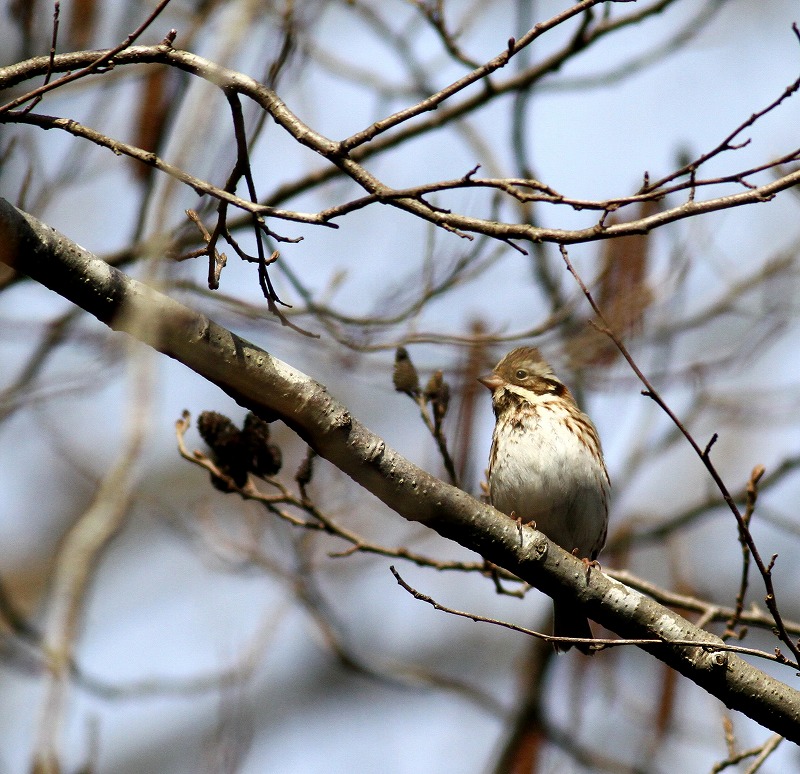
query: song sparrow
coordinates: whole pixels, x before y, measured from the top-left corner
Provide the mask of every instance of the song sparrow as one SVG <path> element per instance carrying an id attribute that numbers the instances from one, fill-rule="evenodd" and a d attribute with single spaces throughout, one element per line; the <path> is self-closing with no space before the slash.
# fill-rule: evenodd
<path id="1" fill-rule="evenodd" d="M 488 474 L 491 502 L 496 508 L 525 522 L 535 522 L 536 528 L 566 550 L 593 561 L 604 545 L 607 534 L 609 481 L 597 432 L 590 419 L 580 410 L 568 389 L 555 375 L 536 347 L 521 347 L 508 352 L 491 373 L 478 380 L 491 391 L 496 422 L 493 434 Z M 593 636 L 586 616 L 570 601 L 554 598 L 554 636 L 588 639 Z M 568 650 L 571 645 L 556 645 L 556 650 Z M 582 652 L 591 652 L 587 645 L 577 645 Z"/>

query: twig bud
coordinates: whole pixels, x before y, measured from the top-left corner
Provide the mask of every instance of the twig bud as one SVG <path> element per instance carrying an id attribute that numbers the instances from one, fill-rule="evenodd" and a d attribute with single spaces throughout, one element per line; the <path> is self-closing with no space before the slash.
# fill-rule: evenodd
<path id="1" fill-rule="evenodd" d="M 450 389 L 448 383 L 444 381 L 443 374 L 440 370 L 434 372 L 427 385 L 424 394 L 426 401 L 431 402 L 432 406 L 435 425 L 438 431 L 445 416 L 448 408 L 450 396 Z"/>
<path id="2" fill-rule="evenodd" d="M 412 397 L 416 397 L 420 391 L 419 379 L 417 371 L 411 360 L 407 350 L 401 346 L 396 349 L 393 376 L 393 383 L 396 391 L 403 392 Z"/>

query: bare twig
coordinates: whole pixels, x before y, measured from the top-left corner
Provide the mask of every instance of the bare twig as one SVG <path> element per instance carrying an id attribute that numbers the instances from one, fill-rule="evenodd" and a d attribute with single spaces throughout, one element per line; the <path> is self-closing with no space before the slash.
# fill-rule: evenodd
<path id="1" fill-rule="evenodd" d="M 775 734 L 768 739 L 757 753 L 756 758 L 745 771 L 744 774 L 755 774 L 761 766 L 783 741 L 784 737 Z"/>
<path id="2" fill-rule="evenodd" d="M 608 639 L 596 638 L 590 639 L 559 637 L 544 634 L 509 622 L 451 608 L 440 603 L 431 597 L 415 589 L 405 582 L 393 565 L 389 568 L 399 585 L 417 599 L 429 604 L 435 609 L 459 617 L 467 618 L 476 622 L 487 623 L 504 628 L 554 644 L 585 644 L 597 651 L 609 648 L 633 645 L 646 646 L 667 645 L 667 641 L 655 639 Z M 681 645 L 708 650 L 714 652 L 719 650 L 756 657 L 794 668 L 800 668 L 797 663 L 790 662 L 782 656 L 778 654 L 732 645 L 719 646 L 716 641 L 701 642 L 688 640 L 680 641 Z"/>
<path id="3" fill-rule="evenodd" d="M 400 111 L 380 121 L 376 122 L 366 129 L 351 136 L 341 143 L 341 152 L 348 152 L 359 146 L 372 140 L 380 134 L 425 112 L 435 110 L 442 103 L 475 82 L 482 80 L 495 71 L 505 66 L 514 54 L 526 47 L 543 34 L 573 17 L 598 4 L 602 0 L 581 0 L 545 22 L 541 22 L 518 40 L 511 39 L 507 48 L 491 60 L 434 94 L 426 98 L 409 108 Z M 625 2 L 630 0 L 615 0 Z"/>
<path id="4" fill-rule="evenodd" d="M 386 202 L 452 233 L 465 237 L 481 234 L 518 248 L 516 240 L 569 244 L 643 233 L 675 221 L 728 208 L 767 201 L 800 181 L 800 169 L 758 186 L 746 186 L 746 190 L 703 201 L 689 200 L 651 215 L 622 223 L 606 225 L 602 216 L 598 223 L 588 228 L 573 230 L 540 227 L 525 223 L 509 223 L 451 212 L 432 205 L 408 191 L 406 196 L 395 197 L 395 191 L 365 169 L 360 163 L 361 155 L 347 145 L 353 138 L 336 143 L 318 133 L 292 113 L 272 90 L 241 74 L 232 72 L 190 53 L 163 46 L 151 47 L 132 47 L 114 55 L 115 67 L 134 63 L 157 62 L 184 69 L 209 81 L 224 90 L 231 90 L 254 99 L 271 115 L 273 119 L 299 142 L 323 156 L 336 168 L 350 177 L 378 202 Z M 63 119 L 26 115 L 17 112 L 4 120 L 54 126 L 75 132 L 164 169 L 199 190 L 211 191 L 211 187 L 139 149 L 105 138 L 98 133 Z M 91 52 L 56 56 L 51 64 L 48 57 L 30 61 L 9 71 L 0 70 L 0 88 L 51 68 L 58 70 L 68 69 L 88 59 L 90 65 L 97 57 Z M 267 208 L 217 190 L 212 194 L 250 212 L 323 225 L 340 212 L 335 208 L 324 214 L 311 215 Z M 299 193 L 300 188 L 273 194 L 272 199 Z M 727 178 L 739 185 L 747 171 Z M 798 151 L 782 156 L 781 164 L 796 157 Z M 391 124 L 407 111 L 402 111 L 386 120 Z M 365 132 L 364 142 L 374 127 L 383 127 L 380 122 Z M 317 175 L 313 179 L 317 184 L 328 178 Z M 782 101 L 777 99 L 769 109 L 773 109 Z M 414 108 L 425 110 L 424 101 Z M 693 190 L 696 184 L 693 178 L 690 184 Z"/>
<path id="5" fill-rule="evenodd" d="M 34 98 L 40 98 L 44 94 L 68 83 L 79 79 L 113 65 L 112 61 L 115 56 L 131 46 L 154 21 L 169 4 L 170 0 L 161 0 L 141 25 L 114 48 L 102 53 L 82 69 L 76 72 L 70 73 L 55 81 L 46 80 L 42 86 L 18 97 L 5 105 L 0 106 L 0 116 Z M 52 73 L 54 57 L 51 52 L 48 71 Z M 58 25 L 54 24 L 54 44 Z"/>
<path id="6" fill-rule="evenodd" d="M 109 137 L 74 120 L 70 119 L 31 113 L 12 112 L 6 121 L 33 125 L 46 129 L 61 129 L 75 136 L 84 138 L 100 146 L 108 148 L 117 155 L 126 155 L 169 175 L 193 189 L 199 195 L 207 194 L 220 201 L 225 202 L 256 216 L 270 216 L 286 220 L 324 226 L 330 228 L 338 228 L 337 224 L 326 222 L 318 215 L 279 209 L 256 203 L 213 185 L 165 161 L 153 153 L 124 142 Z"/>
<path id="7" fill-rule="evenodd" d="M 589 302 L 602 325 L 601 329 L 614 343 L 644 386 L 643 394 L 653 400 L 667 415 L 683 435 L 700 458 L 735 518 L 740 532 L 762 576 L 766 590 L 765 602 L 775 621 L 779 638 L 791 651 L 796 661 L 800 661 L 800 651 L 787 632 L 778 607 L 772 577 L 772 566 L 776 557 L 773 557 L 769 565 L 765 564 L 744 519 L 728 489 L 710 458 L 709 451 L 716 437 L 711 439 L 705 449 L 701 449 L 697 442 L 649 381 L 633 359 L 627 348 L 618 336 L 608 325 L 592 295 L 570 261 L 566 247 L 560 244 L 560 250 L 563 260 Z"/>
<path id="8" fill-rule="evenodd" d="M 206 470 L 213 476 L 225 481 L 230 492 L 235 492 L 245 499 L 260 502 L 272 513 L 293 526 L 317 532 L 323 532 L 345 540 L 349 545 L 347 549 L 328 553 L 333 558 L 348 557 L 358 552 L 405 560 L 421 567 L 426 567 L 440 571 L 477 572 L 483 575 L 490 574 L 485 562 L 468 562 L 440 560 L 411 551 L 404 547 L 389 547 L 369 541 L 360 535 L 344 527 L 316 506 L 302 490 L 299 496 L 294 494 L 278 479 L 270 477 L 264 480 L 277 491 L 273 494 L 262 493 L 250 478 L 244 486 L 238 486 L 234 480 L 217 467 L 208 456 L 197 450 L 190 452 L 185 444 L 185 435 L 190 426 L 190 412 L 185 412 L 176 423 L 176 434 L 179 452 L 182 457 Z M 290 510 L 280 506 L 288 506 L 313 517 L 309 519 L 299 518 Z M 515 576 L 508 574 L 506 579 L 520 581 Z"/>
<path id="9" fill-rule="evenodd" d="M 734 613 L 726 624 L 726 630 L 723 635 L 723 639 L 728 636 L 737 637 L 741 639 L 745 632 L 736 633 L 736 628 L 740 622 L 740 618 L 743 611 L 749 576 L 750 560 L 751 556 L 746 538 L 741 527 L 738 534 L 742 552 L 742 570 L 739 588 L 736 599 Z M 745 512 L 742 517 L 746 529 L 748 530 L 753 515 L 758 494 L 758 485 L 765 472 L 765 466 L 757 465 L 752 471 L 747 486 L 747 495 Z"/>
<path id="10" fill-rule="evenodd" d="M 745 774 L 755 774 L 771 753 L 775 751 L 779 745 L 784 740 L 782 736 L 776 734 L 769 737 L 762 745 L 738 752 L 729 745 L 729 755 L 725 760 L 714 764 L 710 770 L 711 774 L 718 774 L 726 769 L 741 763 L 749 758 L 755 758 L 749 766 L 745 770 Z"/>
<path id="11" fill-rule="evenodd" d="M 59 770 L 60 744 L 63 729 L 69 679 L 73 665 L 73 656 L 79 634 L 86 592 L 99 563 L 99 558 L 124 524 L 134 491 L 132 474 L 144 439 L 150 386 L 148 369 L 144 361 L 148 354 L 142 353 L 135 361 L 138 366 L 136 371 L 137 391 L 129 421 L 128 438 L 116 462 L 103 479 L 90 506 L 69 530 L 57 555 L 47 617 L 43 631 L 42 648 L 46 656 L 49 675 L 42 702 L 33 770 L 47 772 Z M 149 323 L 145 320 L 139 320 L 140 327 Z"/>
<path id="12" fill-rule="evenodd" d="M 587 581 L 581 562 L 528 526 L 518 531 L 513 520 L 411 464 L 356 419 L 318 383 L 193 310 L 109 266 L 64 236 L 0 199 L 0 260 L 69 298 L 116 330 L 124 330 L 195 370 L 256 412 L 267 411 L 278 415 L 323 456 L 405 518 L 432 528 L 444 537 L 455 540 L 548 593 L 574 594 L 594 620 L 610 628 L 644 635 L 643 643 L 662 637 L 663 644 L 641 646 L 735 709 L 792 740 L 800 739 L 796 720 L 800 705 L 800 692 L 736 657 L 730 646 L 642 595 L 595 571 Z M 159 321 L 158 331 L 143 331 L 130 323 L 132 314 Z M 35 257 L 23 246 L 36 244 Z"/>
<path id="13" fill-rule="evenodd" d="M 699 167 L 711 159 L 727 151 L 740 149 L 750 143 L 749 139 L 735 145 L 734 140 L 748 128 L 752 127 L 757 121 L 777 108 L 786 100 L 793 96 L 800 88 L 800 77 L 785 88 L 782 94 L 765 107 L 750 116 L 732 131 L 715 147 L 670 174 L 643 187 L 643 191 L 656 191 L 677 178 L 689 174 L 695 174 Z"/>
<path id="14" fill-rule="evenodd" d="M 52 65 L 56 52 L 60 18 L 60 2 L 57 0 L 54 4 L 53 22 L 51 44 L 49 56 L 50 56 L 50 64 L 44 79 L 43 86 L 46 86 L 50 81 L 53 72 Z M 41 101 L 43 94 L 38 94 L 24 110 L 24 112 L 30 111 L 37 104 Z"/>

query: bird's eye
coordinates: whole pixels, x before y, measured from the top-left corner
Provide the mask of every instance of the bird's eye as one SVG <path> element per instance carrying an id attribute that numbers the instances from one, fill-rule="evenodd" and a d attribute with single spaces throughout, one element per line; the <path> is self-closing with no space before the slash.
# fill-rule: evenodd
<path id="1" fill-rule="evenodd" d="M 521 380 L 525 379 L 528 375 L 528 372 L 524 369 L 518 369 L 515 374 L 516 378 Z"/>

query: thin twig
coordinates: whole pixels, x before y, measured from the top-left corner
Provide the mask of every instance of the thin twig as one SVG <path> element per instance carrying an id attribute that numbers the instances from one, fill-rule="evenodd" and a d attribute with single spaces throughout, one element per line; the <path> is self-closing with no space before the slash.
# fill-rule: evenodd
<path id="1" fill-rule="evenodd" d="M 633 645 L 637 646 L 676 645 L 697 648 L 712 652 L 722 651 L 757 657 L 784 665 L 796 669 L 800 669 L 800 664 L 789 661 L 779 654 L 731 645 L 723 644 L 718 641 L 699 642 L 695 640 L 672 639 L 668 640 L 652 639 L 611 639 L 595 638 L 591 639 L 560 637 L 545 634 L 509 622 L 451 608 L 440 603 L 431 597 L 411 587 L 400 575 L 394 566 L 389 567 L 399 585 L 415 598 L 431 605 L 435 609 L 455 616 L 469 619 L 476 622 L 487 623 L 517 632 L 554 644 L 578 644 L 589 645 L 595 651 L 609 648 Z"/>
<path id="2" fill-rule="evenodd" d="M 165 161 L 154 153 L 115 139 L 71 119 L 33 113 L 24 114 L 20 111 L 13 111 L 6 120 L 7 123 L 20 123 L 32 125 L 47 129 L 60 129 L 106 148 L 118 155 L 125 155 L 165 173 L 191 188 L 199 195 L 207 194 L 218 200 L 232 205 L 250 214 L 261 216 L 269 216 L 291 221 L 312 224 L 337 229 L 337 224 L 325 222 L 319 215 L 279 209 L 245 199 L 186 172 L 182 169 Z"/>
<path id="3" fill-rule="evenodd" d="M 431 418 L 428 409 L 424 393 L 419 393 L 413 397 L 420 410 L 421 418 L 434 439 L 436 443 L 449 479 L 452 484 L 460 488 L 459 478 L 451 455 L 447 446 L 446 439 L 442 432 L 441 422 L 437 425 Z"/>
<path id="4" fill-rule="evenodd" d="M 746 129 L 751 127 L 760 119 L 777 108 L 787 99 L 794 95 L 800 88 L 800 77 L 785 88 L 782 94 L 764 108 L 754 113 L 731 132 L 714 148 L 670 174 L 643 187 L 643 191 L 650 191 L 659 189 L 677 178 L 687 174 L 695 174 L 700 166 L 716 156 L 728 150 L 737 150 L 749 144 L 749 139 L 737 144 L 733 143 L 734 139 Z"/>
<path id="5" fill-rule="evenodd" d="M 755 774 L 761 766 L 772 753 L 781 743 L 785 738 L 778 734 L 774 734 L 765 742 L 761 750 L 751 765 L 745 770 L 743 774 Z"/>
<path id="6" fill-rule="evenodd" d="M 56 52 L 57 46 L 60 17 L 60 1 L 56 0 L 54 7 L 52 33 L 48 69 L 45 75 L 43 85 L 45 86 L 50 82 L 53 71 L 53 64 Z M 39 93 L 22 112 L 27 112 L 33 109 L 42 99 L 43 95 Z"/>
<path id="7" fill-rule="evenodd" d="M 0 108 L 0 116 L 32 99 L 39 98 L 47 92 L 98 71 L 105 67 L 113 66 L 112 61 L 115 55 L 130 47 L 155 20 L 167 6 L 170 0 L 160 0 L 152 12 L 138 28 L 115 47 L 107 51 L 103 52 L 84 68 L 76 72 L 70 73 L 55 81 L 46 80 L 42 86 L 18 97 Z M 49 70 L 51 71 L 54 57 L 51 53 Z M 54 39 L 57 31 L 57 24 L 54 24 Z"/>
<path id="8" fill-rule="evenodd" d="M 784 739 L 780 734 L 774 734 L 768 738 L 764 744 L 745 750 L 737 752 L 729 746 L 729 753 L 728 758 L 715 764 L 710 770 L 710 774 L 718 774 L 728 768 L 736 765 L 750 758 L 756 758 L 743 773 L 746 774 L 754 774 Z"/>
<path id="9" fill-rule="evenodd" d="M 124 524 L 134 495 L 133 476 L 144 439 L 147 423 L 146 418 L 151 393 L 150 370 L 145 359 L 150 354 L 141 352 L 132 362 L 136 389 L 128 424 L 128 436 L 116 462 L 103 479 L 90 506 L 69 530 L 57 555 L 42 642 L 42 649 L 47 660 L 48 675 L 41 706 L 33 768 L 37 771 L 59 771 L 61 736 L 64 726 L 70 675 L 74 664 L 73 659 L 82 620 L 86 593 L 103 553 Z M 155 321 L 139 320 L 139 325 L 143 327 Z"/>
<path id="10" fill-rule="evenodd" d="M 726 624 L 726 630 L 723 635 L 723 639 L 730 636 L 740 638 L 745 632 L 737 633 L 736 628 L 740 622 L 740 618 L 743 610 L 748 584 L 750 563 L 751 557 L 746 538 L 740 527 L 739 532 L 739 540 L 742 552 L 742 569 L 739 590 L 736 597 L 734 613 Z M 743 520 L 748 530 L 753 515 L 758 494 L 758 485 L 765 472 L 765 466 L 757 465 L 752 471 L 747 487 L 746 507 Z"/>
<path id="11" fill-rule="evenodd" d="M 796 661 L 800 661 L 800 651 L 787 632 L 778 608 L 772 577 L 772 566 L 776 557 L 775 555 L 769 565 L 765 564 L 744 519 L 727 487 L 712 462 L 708 453 L 711 441 L 704 451 L 636 364 L 627 348 L 616 333 L 611 329 L 591 293 L 570 261 L 566 246 L 561 244 L 560 251 L 567 268 L 573 276 L 603 326 L 596 326 L 612 340 L 645 388 L 641 393 L 652 399 L 667 415 L 686 439 L 699 457 L 735 518 L 740 531 L 762 576 L 766 591 L 765 602 L 775 621 L 779 638 L 791 651 Z"/>
<path id="12" fill-rule="evenodd" d="M 235 492 L 245 499 L 259 502 L 275 515 L 296 527 L 318 532 L 323 532 L 345 540 L 349 545 L 346 550 L 329 552 L 329 556 L 336 558 L 349 556 L 357 552 L 372 554 L 408 561 L 421 567 L 426 567 L 440 571 L 475 572 L 484 575 L 490 574 L 484 562 L 468 562 L 439 560 L 411 551 L 404 547 L 391 547 L 370 542 L 358 534 L 344 527 L 322 511 L 304 495 L 296 496 L 280 481 L 272 477 L 263 479 L 276 490 L 276 494 L 264 494 L 249 478 L 245 486 L 239 487 L 234 480 L 219 469 L 209 457 L 197 450 L 190 452 L 185 443 L 185 435 L 191 425 L 191 416 L 186 410 L 175 426 L 179 453 L 184 459 L 206 470 L 211 475 L 224 481 L 230 492 Z M 312 520 L 299 518 L 282 506 L 288 506 L 306 513 Z M 506 580 L 522 582 L 510 573 L 505 574 Z"/>

